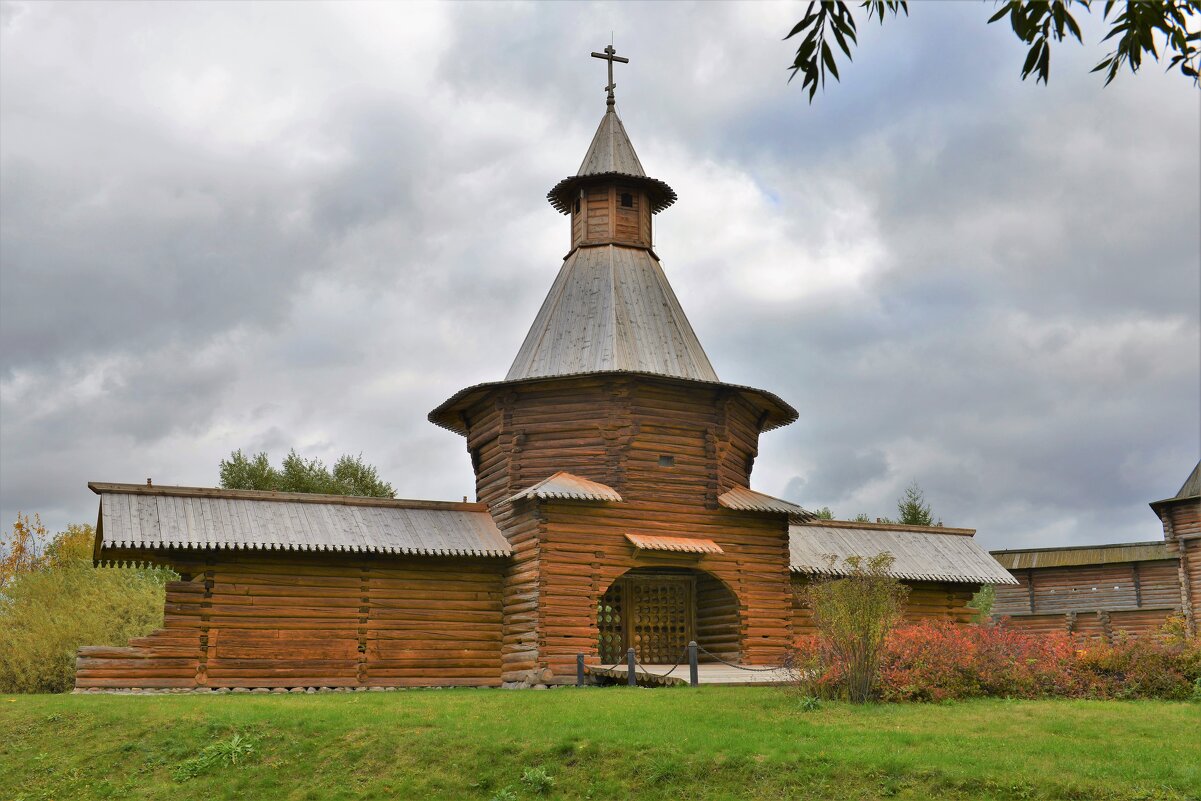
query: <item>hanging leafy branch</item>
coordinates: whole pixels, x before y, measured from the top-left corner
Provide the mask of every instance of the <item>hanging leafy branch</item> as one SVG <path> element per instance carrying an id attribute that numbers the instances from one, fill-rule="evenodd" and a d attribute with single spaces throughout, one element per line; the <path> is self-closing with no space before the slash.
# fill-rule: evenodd
<path id="1" fill-rule="evenodd" d="M 1178 70 L 1198 84 L 1201 52 L 1201 0 L 1138 0 L 1124 3 L 1106 0 L 1102 14 L 1111 27 L 1102 41 L 1116 40 L 1114 48 L 1092 71 L 1105 73 L 1105 86 L 1112 82 L 1123 68 L 1137 74 L 1145 55 L 1158 62 L 1162 51 L 1169 58 L 1168 70 Z M 851 46 L 857 45 L 857 28 L 851 5 L 843 0 L 812 0 L 803 17 L 785 38 L 801 37 L 791 69 L 790 81 L 801 73 L 803 91 L 807 89 L 811 103 L 820 85 L 824 89 L 827 74 L 840 81 L 832 39 L 848 61 L 852 60 Z M 1008 20 L 1015 36 L 1029 48 L 1020 74 L 1023 80 L 1033 75 L 1037 83 L 1049 81 L 1051 44 L 1071 38 L 1082 44 L 1082 32 L 1070 9 L 1074 6 L 1092 12 L 1095 0 L 1006 0 L 988 22 Z M 858 6 L 882 25 L 888 16 L 909 15 L 907 0 L 865 0 Z"/>
<path id="2" fill-rule="evenodd" d="M 839 0 L 815 0 L 809 4 L 805 15 L 785 38 L 786 40 L 807 31 L 798 48 L 789 81 L 796 77 L 797 72 L 803 73 L 802 92 L 808 87 L 810 103 L 820 85 L 824 89 L 827 69 L 837 81 L 839 76 L 833 52 L 827 39 L 827 30 L 850 62 L 852 58 L 849 43 L 857 45 L 856 24 L 848 4 Z M 882 24 L 887 11 L 895 16 L 901 10 L 908 16 L 908 0 L 864 0 L 861 7 L 867 9 L 867 17 L 877 16 Z"/>

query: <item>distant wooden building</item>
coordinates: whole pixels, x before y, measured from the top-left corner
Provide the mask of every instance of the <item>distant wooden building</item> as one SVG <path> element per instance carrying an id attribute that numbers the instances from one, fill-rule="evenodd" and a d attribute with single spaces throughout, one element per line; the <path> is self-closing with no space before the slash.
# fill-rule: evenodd
<path id="1" fill-rule="evenodd" d="M 1189 630 L 1195 634 L 1201 607 L 1201 462 L 1174 497 L 1150 504 L 1163 523 L 1164 539 L 1145 542 L 1091 546 L 993 551 L 992 555 L 1013 575 L 1018 584 L 997 587 L 992 617 L 1013 627 L 1036 632 L 1058 631 L 1110 640 L 1119 633 L 1137 637 L 1158 631 L 1170 616 L 1184 615 Z"/>
<path id="2" fill-rule="evenodd" d="M 1163 500 L 1152 502 L 1150 506 L 1160 519 L 1163 526 L 1165 542 L 1178 561 L 1178 579 L 1181 593 L 1180 602 L 1190 631 L 1194 636 L 1201 635 L 1201 462 L 1200 460 L 1175 496 Z"/>
<path id="3" fill-rule="evenodd" d="M 616 661 L 631 647 L 644 664 L 673 663 L 690 639 L 702 646 L 703 658 L 755 665 L 778 664 L 807 623 L 796 602 L 796 585 L 826 567 L 822 555 L 895 553 L 895 574 L 914 585 L 911 614 L 965 619 L 968 599 L 981 584 L 1012 581 L 966 530 L 822 522 L 799 506 L 749 489 L 760 434 L 797 420 L 797 410 L 770 392 L 720 381 L 677 300 L 653 248 L 653 217 L 677 199 L 669 185 L 646 175 L 614 107 L 610 83 L 609 103 L 579 171 L 550 190 L 549 202 L 569 218 L 570 250 L 505 379 L 463 389 L 430 413 L 429 420 L 464 437 L 476 478 L 476 503 L 446 503 L 93 483 L 100 500 L 95 559 L 168 564 L 182 575 L 169 586 L 164 629 L 122 648 L 81 648 L 78 687 L 264 687 L 548 684 L 574 681 L 578 653 L 591 664 Z"/>

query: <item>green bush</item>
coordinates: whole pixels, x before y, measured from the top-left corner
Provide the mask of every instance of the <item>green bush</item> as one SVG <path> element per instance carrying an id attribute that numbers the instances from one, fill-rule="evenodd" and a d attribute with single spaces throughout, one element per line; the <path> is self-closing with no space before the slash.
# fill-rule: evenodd
<path id="1" fill-rule="evenodd" d="M 126 645 L 130 638 L 144 635 L 162 625 L 166 581 L 175 577 L 171 571 L 159 568 L 117 567 L 94 568 L 90 559 L 94 534 L 90 526 L 73 525 L 53 539 L 35 562 L 6 576 L 0 591 L 0 693 L 66 692 L 74 686 L 76 648 L 82 645 Z"/>
<path id="2" fill-rule="evenodd" d="M 828 573 L 838 577 L 818 577 L 806 587 L 803 596 L 826 648 L 815 653 L 817 660 L 802 660 L 792 665 L 795 681 L 807 695 L 815 695 L 812 686 L 815 677 L 826 675 L 829 662 L 834 661 L 840 666 L 838 676 L 847 698 L 856 703 L 865 703 L 871 699 L 888 637 L 901 617 L 908 588 L 888 573 L 896 559 L 885 551 L 871 558 L 847 557 L 843 568 L 837 568 L 835 556 L 827 557 Z"/>

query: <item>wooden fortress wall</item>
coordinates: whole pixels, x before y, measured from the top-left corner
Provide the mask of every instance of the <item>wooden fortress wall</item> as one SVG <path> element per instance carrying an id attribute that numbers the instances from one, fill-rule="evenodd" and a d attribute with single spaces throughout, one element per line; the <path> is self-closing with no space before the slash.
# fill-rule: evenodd
<path id="1" fill-rule="evenodd" d="M 902 581 L 909 588 L 903 620 L 913 623 L 931 619 L 945 619 L 960 623 L 970 623 L 977 610 L 969 606 L 973 596 L 981 585 L 935 582 Z M 805 575 L 795 574 L 791 577 L 794 596 L 793 619 L 793 630 L 797 636 L 816 633 L 816 628 L 810 611 L 803 603 L 804 591 L 810 580 Z"/>
<path id="2" fill-rule="evenodd" d="M 1111 639 L 1120 631 L 1132 636 L 1142 636 L 1159 630 L 1170 615 L 1181 612 L 1177 560 L 1157 560 L 1127 563 L 1088 565 L 1011 570 L 1019 585 L 998 586 L 992 612 L 994 619 L 1004 619 L 1004 625 L 1034 633 L 1064 632 L 1090 638 Z"/>
<path id="3" fill-rule="evenodd" d="M 442 685 L 491 686 L 500 684 L 502 639 L 501 606 L 505 560 L 431 557 L 351 558 L 327 554 L 277 554 L 228 551 L 209 554 L 211 561 L 174 561 L 175 568 L 193 578 L 168 584 L 164 628 L 125 647 L 83 647 L 78 654 L 76 687 L 194 688 L 199 687 L 330 687 Z"/>

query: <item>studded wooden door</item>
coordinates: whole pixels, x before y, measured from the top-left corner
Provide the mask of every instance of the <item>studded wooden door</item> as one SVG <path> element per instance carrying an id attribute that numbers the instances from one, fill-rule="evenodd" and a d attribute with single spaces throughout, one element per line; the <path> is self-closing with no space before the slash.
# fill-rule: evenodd
<path id="1" fill-rule="evenodd" d="M 676 661 L 694 636 L 695 614 L 695 577 L 686 575 L 658 575 L 627 576 L 617 580 L 602 599 L 598 608 L 599 654 L 602 661 L 609 664 L 621 661 L 627 648 L 633 647 L 638 660 L 644 664 L 670 664 Z"/>

